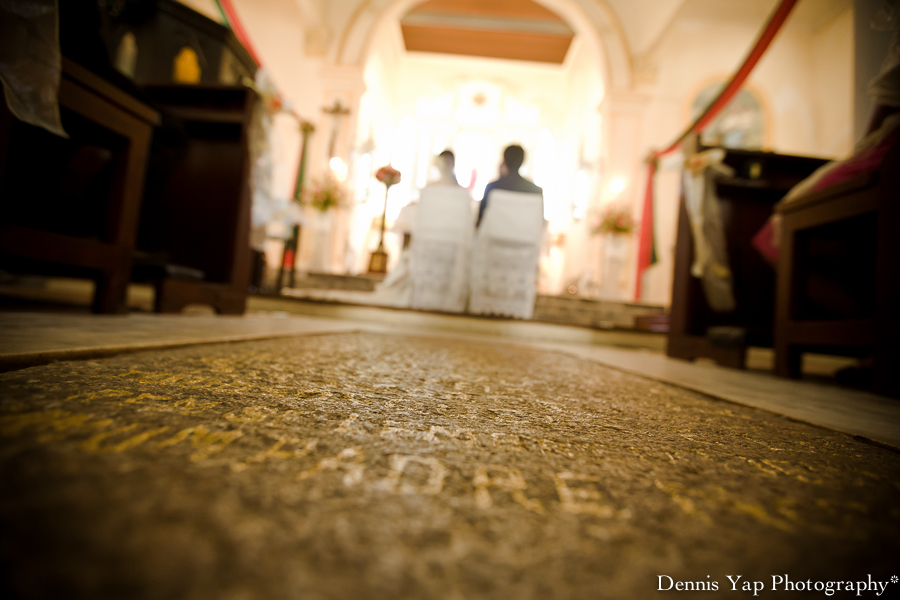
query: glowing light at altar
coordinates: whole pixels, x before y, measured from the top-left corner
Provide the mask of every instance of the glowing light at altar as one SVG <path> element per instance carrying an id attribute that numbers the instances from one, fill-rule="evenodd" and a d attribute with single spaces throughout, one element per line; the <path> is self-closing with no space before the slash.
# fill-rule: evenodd
<path id="1" fill-rule="evenodd" d="M 574 180 L 573 202 L 574 206 L 573 211 L 573 218 L 578 219 L 583 218 L 590 199 L 590 179 L 585 170 L 581 169 L 576 172 Z"/>
<path id="2" fill-rule="evenodd" d="M 533 163 L 534 177 L 534 183 L 542 188 L 544 192 L 544 218 L 550 221 L 559 211 L 559 202 L 563 201 L 564 195 L 561 191 L 566 187 L 566 175 L 559 167 L 557 143 L 555 137 L 549 128 L 543 128 L 538 136 Z M 526 171 L 523 167 L 522 174 L 527 175 Z"/>
<path id="3" fill-rule="evenodd" d="M 541 112 L 540 107 L 534 105 L 521 103 L 515 97 L 507 97 L 504 102 L 503 118 L 506 125 L 531 128 L 533 129 L 539 127 Z"/>
<path id="4" fill-rule="evenodd" d="M 388 195 L 387 218 L 389 222 L 396 219 L 401 209 L 413 199 L 412 191 L 415 187 L 415 178 L 410 176 L 415 172 L 417 139 L 416 124 L 411 115 L 405 115 L 395 129 L 391 149 L 391 165 L 402 173 L 404 173 L 404 177 L 399 184 L 390 187 Z"/>
<path id="5" fill-rule="evenodd" d="M 459 86 L 453 118 L 458 123 L 464 127 L 476 129 L 491 129 L 501 122 L 502 114 L 502 101 L 503 93 L 500 87 L 487 81 L 476 80 L 463 83 Z"/>
<path id="6" fill-rule="evenodd" d="M 348 168 L 345 162 L 341 158 L 337 157 L 332 157 L 329 162 L 329 166 L 337 179 L 342 182 L 346 180 L 348 172 Z"/>
<path id="7" fill-rule="evenodd" d="M 609 187 L 610 191 L 614 194 L 618 194 L 622 192 L 626 187 L 626 183 L 624 179 L 620 177 L 614 177 L 610 182 Z"/>
<path id="8" fill-rule="evenodd" d="M 372 164 L 372 155 L 368 153 L 360 155 L 357 160 L 355 170 L 355 187 L 357 200 L 361 202 L 367 200 L 367 192 L 371 176 Z"/>
<path id="9" fill-rule="evenodd" d="M 478 177 L 472 192 L 473 198 L 480 201 L 483 197 L 484 191 L 488 183 L 499 176 L 498 168 L 502 158 L 502 147 L 494 135 L 488 132 L 470 131 L 460 131 L 454 138 L 453 147 L 456 157 L 455 169 L 460 185 L 468 186 L 472 172 L 477 172 Z"/>

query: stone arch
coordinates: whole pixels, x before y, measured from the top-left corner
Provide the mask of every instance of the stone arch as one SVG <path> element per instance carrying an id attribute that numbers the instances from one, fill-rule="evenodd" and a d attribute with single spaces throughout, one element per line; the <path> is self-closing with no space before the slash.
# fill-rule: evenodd
<path id="1" fill-rule="evenodd" d="M 589 2 L 582 0 L 535 0 L 567 21 L 576 33 L 583 38 L 602 69 L 601 77 L 606 89 L 631 89 L 633 73 L 631 58 L 623 30 L 614 13 L 604 0 Z M 363 0 L 351 17 L 347 26 L 333 50 L 332 63 L 364 67 L 377 31 L 387 23 L 399 20 L 410 8 L 424 0 Z"/>

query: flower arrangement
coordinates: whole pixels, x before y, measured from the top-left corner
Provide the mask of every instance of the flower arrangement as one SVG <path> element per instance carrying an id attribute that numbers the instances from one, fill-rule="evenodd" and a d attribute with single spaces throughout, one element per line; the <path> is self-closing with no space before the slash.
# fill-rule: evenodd
<path id="1" fill-rule="evenodd" d="M 401 173 L 390 165 L 386 165 L 378 169 L 375 174 L 375 178 L 379 181 L 383 183 L 388 187 L 400 182 L 401 178 Z"/>
<path id="2" fill-rule="evenodd" d="M 317 210 L 324 213 L 332 208 L 339 207 L 347 203 L 349 199 L 349 194 L 333 175 L 325 175 L 311 182 L 313 183 L 304 189 L 302 204 L 311 206 Z"/>
<path id="3" fill-rule="evenodd" d="M 593 228 L 593 234 L 610 234 L 627 235 L 632 233 L 635 228 L 635 223 L 631 215 L 630 209 L 626 206 L 622 205 L 610 205 L 604 210 L 600 223 Z"/>

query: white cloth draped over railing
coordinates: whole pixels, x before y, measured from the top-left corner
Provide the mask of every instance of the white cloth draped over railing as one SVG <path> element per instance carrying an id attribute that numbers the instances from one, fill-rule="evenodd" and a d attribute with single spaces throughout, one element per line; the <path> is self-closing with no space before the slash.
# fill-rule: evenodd
<path id="1" fill-rule="evenodd" d="M 691 267 L 691 274 L 701 280 L 707 302 L 714 311 L 725 313 L 735 311 L 736 305 L 733 290 L 732 272 L 729 266 L 724 228 L 713 176 L 718 175 L 733 176 L 734 170 L 723 163 L 726 153 L 720 147 L 693 155 L 687 159 L 684 174 L 684 185 L 685 203 L 693 235 L 694 245 L 694 261 Z"/>

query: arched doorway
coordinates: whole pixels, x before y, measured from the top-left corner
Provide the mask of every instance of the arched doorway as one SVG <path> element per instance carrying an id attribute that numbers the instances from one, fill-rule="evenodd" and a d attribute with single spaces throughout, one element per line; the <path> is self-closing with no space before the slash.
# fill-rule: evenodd
<path id="1" fill-rule="evenodd" d="M 383 187 L 368 176 L 374 168 L 390 162 L 405 175 L 400 185 L 392 187 L 387 212 L 389 222 L 429 179 L 430 158 L 448 147 L 457 154 L 457 178 L 462 185 L 469 187 L 476 202 L 480 200 L 486 183 L 496 178 L 502 150 L 508 143 L 520 143 L 527 150 L 523 173 L 545 189 L 547 216 L 552 237 L 543 261 L 542 292 L 558 293 L 586 269 L 595 268 L 598 251 L 590 234 L 590 217 L 603 199 L 600 189 L 606 150 L 599 107 L 612 80 L 629 78 L 629 72 L 610 77 L 610 60 L 591 17 L 576 0 L 546 0 L 539 4 L 566 19 L 575 35 L 563 61 L 554 64 L 406 51 L 398 23 L 420 2 L 400 0 L 387 3 L 372 2 L 357 14 L 338 50 L 339 61 L 359 61 L 366 90 L 359 101 L 357 136 L 350 161 L 357 202 L 347 244 L 356 258 L 352 268 L 362 270 L 369 247 L 376 243 L 370 231 L 383 210 Z"/>

